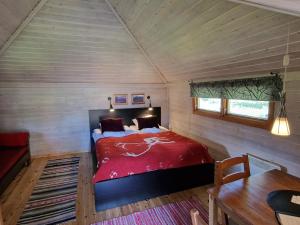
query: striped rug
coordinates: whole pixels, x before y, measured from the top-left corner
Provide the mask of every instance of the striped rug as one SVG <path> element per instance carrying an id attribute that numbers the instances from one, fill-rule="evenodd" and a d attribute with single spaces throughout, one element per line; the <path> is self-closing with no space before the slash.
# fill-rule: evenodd
<path id="1" fill-rule="evenodd" d="M 94 225 L 191 225 L 192 223 L 190 215 L 190 210 L 194 208 L 198 209 L 200 215 L 204 221 L 208 224 L 208 213 L 204 206 L 197 200 L 193 199 L 183 201 L 169 204 L 158 207 L 153 208 L 131 214 L 127 216 L 118 217 L 113 219 L 93 224 Z"/>
<path id="2" fill-rule="evenodd" d="M 49 160 L 42 173 L 42 174 L 33 190 L 32 194 L 26 205 L 22 215 L 19 220 L 18 224 L 42 225 L 59 224 L 67 221 L 76 219 L 76 212 L 75 208 L 77 195 L 78 171 L 80 157 L 73 157 L 71 158 L 53 160 Z"/>

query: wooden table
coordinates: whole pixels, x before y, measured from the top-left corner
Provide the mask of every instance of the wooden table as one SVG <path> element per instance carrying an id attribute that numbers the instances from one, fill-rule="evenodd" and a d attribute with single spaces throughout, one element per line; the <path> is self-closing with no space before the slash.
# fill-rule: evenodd
<path id="1" fill-rule="evenodd" d="M 249 178 L 239 180 L 223 185 L 218 190 L 215 188 L 208 189 L 209 197 L 209 225 L 215 225 L 217 221 L 217 207 L 219 207 L 230 217 L 239 224 L 268 225 L 278 225 L 273 210 L 268 205 L 266 201 L 268 194 L 274 190 L 285 189 L 300 191 L 300 179 L 291 175 L 282 172 L 278 170 L 272 170 L 262 174 L 250 176 Z"/>

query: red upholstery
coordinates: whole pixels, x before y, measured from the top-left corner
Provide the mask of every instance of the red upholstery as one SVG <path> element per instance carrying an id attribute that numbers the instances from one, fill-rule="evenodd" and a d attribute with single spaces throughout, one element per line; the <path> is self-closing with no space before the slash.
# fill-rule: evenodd
<path id="1" fill-rule="evenodd" d="M 29 135 L 29 133 L 27 132 L 17 132 L 15 133 L 0 133 L 0 146 L 3 147 L 3 146 L 8 147 L 23 147 L 28 145 Z"/>
<path id="2" fill-rule="evenodd" d="M 2 149 L 0 152 L 0 179 L 2 179 L 6 174 L 16 163 L 28 150 L 27 146 L 22 148 L 16 149 L 7 149 L 9 150 Z"/>
<path id="3" fill-rule="evenodd" d="M 27 132 L 17 132 L 13 133 L 0 133 L 0 181 L 14 166 L 29 150 L 29 133 Z"/>

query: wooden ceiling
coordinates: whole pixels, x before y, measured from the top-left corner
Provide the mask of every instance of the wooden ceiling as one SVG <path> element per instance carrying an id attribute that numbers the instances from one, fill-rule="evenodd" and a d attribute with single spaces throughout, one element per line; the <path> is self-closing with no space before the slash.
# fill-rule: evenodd
<path id="1" fill-rule="evenodd" d="M 300 70 L 300 18 L 224 0 L 49 0 L 45 4 L 0 58 L 0 81 L 57 82 L 160 83 L 164 82 L 161 74 L 170 82 L 194 79 L 214 79 L 228 77 L 237 77 L 262 74 L 282 70 L 282 58 L 285 53 L 288 27 L 290 27 L 290 47 L 291 62 L 288 71 Z M 24 17 L 38 0 L 27 0 L 26 10 L 15 14 L 20 19 L 5 33 L 0 32 L 0 47 Z M 10 0 L 0 0 L 0 10 L 1 14 L 0 29 L 7 29 L 5 21 L 9 20 L 8 10 Z M 119 15 L 122 21 L 117 20 Z M 122 22 L 128 27 L 124 28 Z"/>
<path id="2" fill-rule="evenodd" d="M 0 81 L 15 82 L 72 82 L 139 83 L 162 83 L 161 78 L 144 56 L 104 0 L 48 0 L 46 3 L 0 58 Z"/>
<path id="3" fill-rule="evenodd" d="M 230 1 L 245 4 L 255 6 L 261 8 L 267 9 L 272 11 L 284 13 L 297 16 L 300 16 L 300 5 L 298 0 L 252 0 L 228 0 Z"/>
<path id="4" fill-rule="evenodd" d="M 291 62 L 289 71 L 300 69 L 300 18 L 223 0 L 157 0 L 153 1 L 145 0 L 109 0 L 154 62 L 169 81 L 186 80 L 197 78 L 206 78 L 256 75 L 282 69 L 282 58 L 286 48 L 287 33 L 289 22 L 291 33 L 290 40 Z"/>
<path id="5" fill-rule="evenodd" d="M 40 0 L 23 0 L 21 1 L 17 0 L 0 0 L 0 47 L 7 41 L 10 36 L 17 28 L 27 16 L 37 3 Z"/>

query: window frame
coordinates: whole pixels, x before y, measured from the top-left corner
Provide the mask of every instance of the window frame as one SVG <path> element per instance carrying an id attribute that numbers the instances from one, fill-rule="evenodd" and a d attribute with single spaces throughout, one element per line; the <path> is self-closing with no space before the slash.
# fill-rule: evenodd
<path id="1" fill-rule="evenodd" d="M 266 120 L 253 118 L 249 117 L 230 114 L 228 114 L 228 100 L 226 99 L 221 99 L 221 112 L 216 112 L 207 110 L 199 109 L 198 108 L 198 97 L 193 97 L 192 101 L 193 107 L 193 114 L 196 114 L 202 116 L 209 117 L 222 120 L 241 124 L 254 127 L 270 130 L 273 122 L 274 120 L 274 115 L 275 103 L 273 102 L 269 102 L 269 112 L 268 119 Z"/>

